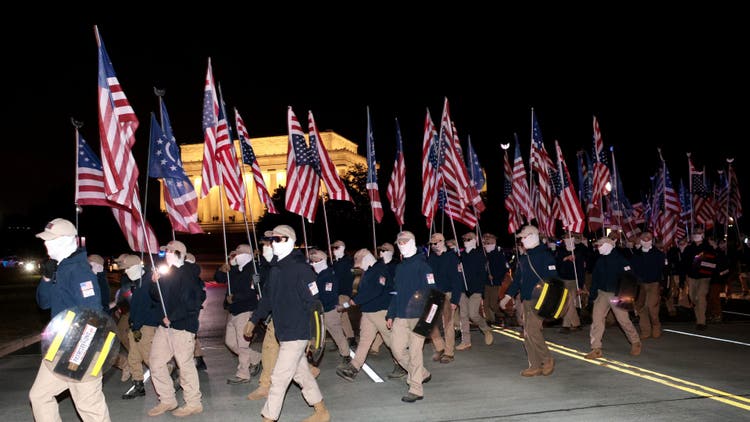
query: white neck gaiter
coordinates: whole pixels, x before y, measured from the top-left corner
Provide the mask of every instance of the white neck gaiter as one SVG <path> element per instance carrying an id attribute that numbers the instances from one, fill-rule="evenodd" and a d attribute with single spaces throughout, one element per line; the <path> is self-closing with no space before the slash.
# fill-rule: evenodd
<path id="1" fill-rule="evenodd" d="M 280 260 L 287 256 L 291 253 L 294 248 L 294 243 L 290 238 L 286 241 L 282 242 L 272 242 L 274 253 L 278 258 Z"/>
<path id="2" fill-rule="evenodd" d="M 393 251 L 384 251 L 380 253 L 380 256 L 383 260 L 385 264 L 387 264 L 392 261 L 393 257 Z"/>
<path id="3" fill-rule="evenodd" d="M 599 253 L 604 256 L 609 255 L 612 251 L 614 247 L 610 244 L 609 243 L 605 243 L 601 245 L 598 248 Z"/>
<path id="4" fill-rule="evenodd" d="M 476 248 L 476 239 L 472 239 L 472 240 L 465 241 L 463 244 L 465 249 L 465 252 L 468 253 L 472 250 Z"/>
<path id="5" fill-rule="evenodd" d="M 61 236 L 54 239 L 45 241 L 44 243 L 50 258 L 58 261 L 59 262 L 73 254 L 77 250 L 77 245 L 75 236 Z"/>
<path id="6" fill-rule="evenodd" d="M 406 244 L 403 245 L 399 244 L 398 246 L 401 253 L 404 258 L 408 258 L 416 254 L 417 250 L 416 245 L 414 239 L 409 239 Z"/>
<path id="7" fill-rule="evenodd" d="M 172 252 L 167 252 L 166 257 L 166 261 L 169 266 L 173 266 L 177 268 L 181 267 L 184 263 L 184 259 L 182 258 L 178 258 L 177 255 Z"/>
<path id="8" fill-rule="evenodd" d="M 273 247 L 265 245 L 263 247 L 263 256 L 269 263 L 273 259 L 274 253 Z"/>
<path id="9" fill-rule="evenodd" d="M 250 262 L 252 261 L 252 255 L 243 253 L 236 256 L 235 258 L 240 271 L 242 271 L 245 266 L 246 265 Z"/>
<path id="10" fill-rule="evenodd" d="M 321 272 L 327 268 L 328 268 L 327 261 L 325 260 L 320 260 L 322 261 L 315 262 L 311 264 L 315 272 L 319 274 Z"/>
<path id="11" fill-rule="evenodd" d="M 361 259 L 360 268 L 364 271 L 365 271 L 377 262 L 375 258 L 372 254 L 367 254 Z"/>
<path id="12" fill-rule="evenodd" d="M 485 251 L 488 253 L 495 251 L 497 247 L 496 244 L 492 243 L 493 244 L 485 244 L 484 247 Z"/>
<path id="13" fill-rule="evenodd" d="M 341 259 L 344 255 L 344 248 L 343 246 L 339 246 L 333 249 L 333 254 L 336 260 L 337 259 Z"/>
<path id="14" fill-rule="evenodd" d="M 640 243 L 642 251 L 644 252 L 648 252 L 652 247 L 652 241 L 641 241 Z"/>
<path id="15" fill-rule="evenodd" d="M 522 239 L 521 241 L 523 245 L 527 250 L 530 249 L 534 248 L 540 244 L 539 235 L 537 234 L 529 234 L 529 235 Z"/>
<path id="16" fill-rule="evenodd" d="M 130 267 L 125 270 L 126 275 L 132 280 L 134 281 L 139 280 L 145 271 L 142 268 L 140 264 L 138 265 L 134 265 Z"/>
<path id="17" fill-rule="evenodd" d="M 90 262 L 90 264 L 92 271 L 96 274 L 100 273 L 104 271 L 104 269 L 103 265 L 100 264 L 95 262 Z"/>
<path id="18" fill-rule="evenodd" d="M 571 238 L 567 238 L 563 240 L 565 241 L 564 242 L 566 250 L 571 252 L 574 251 L 575 247 L 575 240 Z"/>

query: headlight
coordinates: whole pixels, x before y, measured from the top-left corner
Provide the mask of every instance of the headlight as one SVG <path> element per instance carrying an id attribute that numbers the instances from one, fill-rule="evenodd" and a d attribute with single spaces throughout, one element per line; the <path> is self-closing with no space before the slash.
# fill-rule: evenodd
<path id="1" fill-rule="evenodd" d="M 36 266 L 35 262 L 31 261 L 28 261 L 24 263 L 23 266 L 24 271 L 29 272 L 33 272 L 36 270 Z"/>

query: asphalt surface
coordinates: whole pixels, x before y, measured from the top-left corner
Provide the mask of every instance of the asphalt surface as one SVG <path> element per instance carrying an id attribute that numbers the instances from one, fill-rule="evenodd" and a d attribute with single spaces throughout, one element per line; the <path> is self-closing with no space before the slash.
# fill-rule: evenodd
<path id="1" fill-rule="evenodd" d="M 378 356 L 368 356 L 367 363 L 384 382 L 375 382 L 362 370 L 352 383 L 337 376 L 334 369 L 340 361 L 336 353 L 325 352 L 318 382 L 334 421 L 514 421 L 541 420 L 570 421 L 750 421 L 750 307 L 745 300 L 730 300 L 725 307 L 725 323 L 710 325 L 707 331 L 696 331 L 692 321 L 666 321 L 662 338 L 643 340 L 643 353 L 638 357 L 630 357 L 627 339 L 617 326 L 607 327 L 603 341 L 604 358 L 591 361 L 582 358 L 589 350 L 589 326 L 570 334 L 558 333 L 557 327 L 545 328 L 545 335 L 556 362 L 554 374 L 524 379 L 518 373 L 528 365 L 518 329 L 495 328 L 494 344 L 486 347 L 480 332 L 472 331 L 472 349 L 456 353 L 456 360 L 448 365 L 431 361 L 432 345 L 426 344 L 424 350 L 425 365 L 432 373 L 432 379 L 424 388 L 425 399 L 409 405 L 399 400 L 408 391 L 404 380 L 388 380 L 392 362 L 384 346 Z M 258 385 L 256 379 L 245 385 L 227 385 L 226 380 L 234 375 L 236 359 L 223 344 L 225 313 L 221 306 L 224 290 L 221 286 L 209 288 L 199 332 L 208 369 L 199 372 L 204 412 L 187 419 L 203 421 L 259 420 L 264 401 L 246 401 L 246 395 Z M 39 342 L 0 358 L 0 374 L 5 382 L 0 383 L 0 420 L 33 421 L 28 396 L 41 360 Z M 157 403 L 153 387 L 147 381 L 147 396 L 124 401 L 120 397 L 131 384 L 120 382 L 121 372 L 113 367 L 104 376 L 104 389 L 112 421 L 162 421 L 179 419 L 168 413 L 157 417 L 147 417 L 146 412 Z M 280 421 L 300 421 L 312 413 L 295 384 L 288 389 Z M 71 398 L 65 393 L 58 398 L 63 421 L 78 420 Z"/>

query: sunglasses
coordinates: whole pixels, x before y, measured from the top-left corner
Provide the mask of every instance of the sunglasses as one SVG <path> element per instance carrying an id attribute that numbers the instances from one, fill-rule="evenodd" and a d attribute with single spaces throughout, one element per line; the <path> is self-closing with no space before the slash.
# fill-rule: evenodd
<path id="1" fill-rule="evenodd" d="M 437 242 L 430 242 L 430 245 L 437 245 L 441 242 L 439 241 Z"/>
<path id="2" fill-rule="evenodd" d="M 286 242 L 289 238 L 288 236 L 282 236 L 278 235 L 276 236 L 269 236 L 265 237 L 265 239 L 270 241 L 278 243 L 282 242 Z"/>
<path id="3" fill-rule="evenodd" d="M 462 240 L 464 241 L 468 241 L 473 240 L 473 238 L 467 237 L 463 237 Z"/>

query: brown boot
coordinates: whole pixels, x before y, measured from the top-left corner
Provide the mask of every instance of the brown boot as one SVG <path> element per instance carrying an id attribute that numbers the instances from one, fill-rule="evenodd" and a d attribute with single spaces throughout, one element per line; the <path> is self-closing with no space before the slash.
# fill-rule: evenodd
<path id="1" fill-rule="evenodd" d="M 641 342 L 636 342 L 631 345 L 631 349 L 630 354 L 633 356 L 638 356 L 641 354 L 641 350 L 642 346 Z"/>
<path id="2" fill-rule="evenodd" d="M 250 393 L 247 397 L 248 400 L 258 400 L 263 399 L 268 397 L 269 393 L 269 387 L 260 386 Z"/>
<path id="3" fill-rule="evenodd" d="M 314 413 L 307 418 L 302 421 L 304 422 L 330 422 L 330 414 L 322 399 L 319 403 L 314 404 Z"/>
<path id="4" fill-rule="evenodd" d="M 262 420 L 262 422 L 275 422 L 274 420 L 267 418 L 261 414 Z"/>
<path id="5" fill-rule="evenodd" d="M 542 365 L 542 375 L 547 376 L 553 373 L 554 369 L 554 359 L 551 357 L 543 361 Z"/>
<path id="6" fill-rule="evenodd" d="M 530 368 L 532 367 L 522 370 L 520 374 L 525 377 L 531 377 L 535 376 L 542 375 L 543 372 L 541 368 Z"/>
<path id="7" fill-rule="evenodd" d="M 593 348 L 589 353 L 584 356 L 587 359 L 593 359 L 600 358 L 603 356 L 602 351 L 600 348 Z"/>

